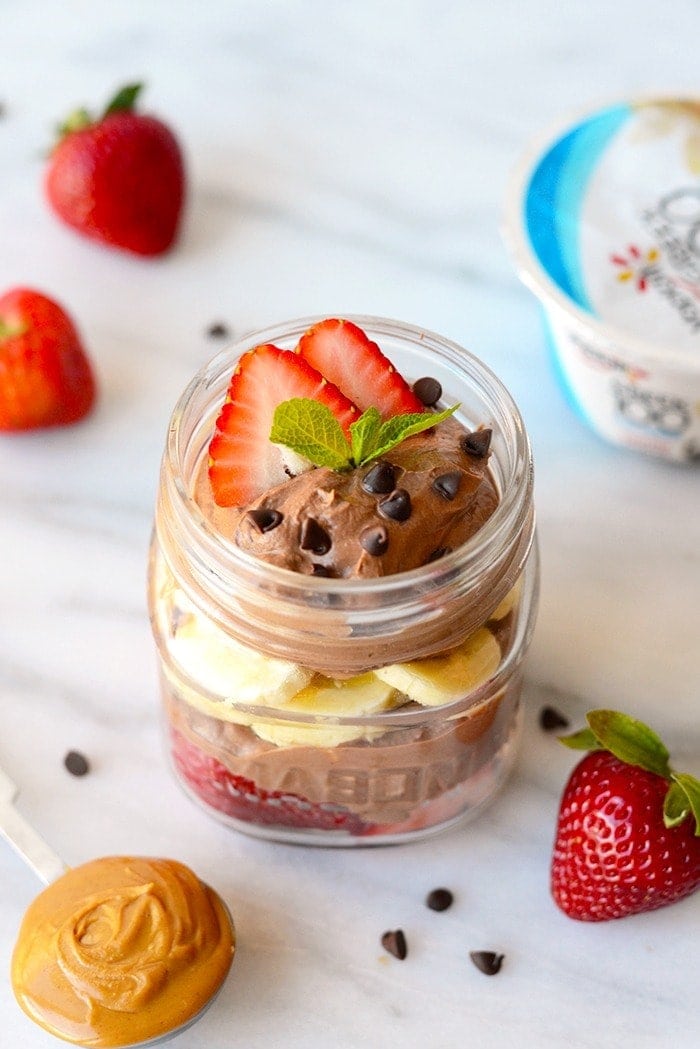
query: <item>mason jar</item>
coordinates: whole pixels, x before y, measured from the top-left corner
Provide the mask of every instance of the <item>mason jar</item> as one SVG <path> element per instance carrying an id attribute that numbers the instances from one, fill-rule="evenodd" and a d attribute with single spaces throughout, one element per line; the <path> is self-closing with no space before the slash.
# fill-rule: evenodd
<path id="1" fill-rule="evenodd" d="M 470 431 L 486 426 L 492 430 L 488 468 L 499 495 L 495 510 L 467 542 L 420 567 L 376 578 L 333 578 L 300 574 L 255 558 L 219 534 L 194 500 L 194 489 L 236 361 L 245 352 L 265 342 L 292 349 L 315 319 L 304 318 L 251 334 L 218 355 L 197 374 L 181 395 L 171 418 L 161 472 L 149 566 L 149 608 L 160 668 L 164 729 L 173 771 L 186 793 L 206 811 L 239 831 L 280 841 L 346 846 L 394 843 L 425 837 L 476 813 L 496 794 L 513 764 L 519 736 L 522 668 L 537 613 L 538 569 L 533 503 L 533 473 L 529 441 L 517 406 L 495 374 L 465 349 L 429 331 L 380 318 L 352 317 L 410 383 L 428 375 L 439 380 L 445 405 L 460 404 L 455 417 Z M 381 686 L 392 691 L 387 709 L 365 714 L 363 698 Z M 416 680 L 427 686 L 418 694 L 410 684 Z"/>

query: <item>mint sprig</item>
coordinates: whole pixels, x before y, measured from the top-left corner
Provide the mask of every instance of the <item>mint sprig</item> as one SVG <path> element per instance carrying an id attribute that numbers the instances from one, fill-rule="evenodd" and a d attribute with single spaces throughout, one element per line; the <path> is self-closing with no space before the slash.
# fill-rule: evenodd
<path id="1" fill-rule="evenodd" d="M 307 398 L 293 398 L 282 403 L 275 409 L 270 437 L 272 442 L 289 448 L 318 466 L 324 466 L 341 472 L 362 466 L 385 454 L 408 437 L 435 426 L 453 414 L 460 405 L 435 413 L 428 412 L 397 415 L 384 422 L 377 408 L 369 407 L 349 428 L 352 440 L 348 441 L 339 423 L 328 406 Z"/>
<path id="2" fill-rule="evenodd" d="M 606 750 L 625 763 L 639 767 L 660 776 L 668 781 L 669 787 L 664 800 L 664 823 L 667 828 L 677 826 L 692 814 L 695 820 L 695 835 L 700 837 L 700 781 L 691 775 L 676 772 L 670 767 L 668 750 L 658 735 L 643 722 L 617 711 L 598 709 L 587 713 L 588 727 L 567 736 L 560 737 L 560 741 L 573 750 Z"/>

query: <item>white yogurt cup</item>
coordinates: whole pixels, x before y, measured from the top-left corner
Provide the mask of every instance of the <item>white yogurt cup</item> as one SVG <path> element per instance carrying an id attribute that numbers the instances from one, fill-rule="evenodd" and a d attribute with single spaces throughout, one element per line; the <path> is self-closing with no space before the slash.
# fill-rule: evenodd
<path id="1" fill-rule="evenodd" d="M 540 300 L 555 368 L 571 403 L 597 433 L 616 444 L 674 461 L 700 462 L 700 99 L 665 98 L 619 103 L 566 122 L 538 142 L 521 163 L 512 184 L 506 208 L 505 236 L 522 280 Z"/>

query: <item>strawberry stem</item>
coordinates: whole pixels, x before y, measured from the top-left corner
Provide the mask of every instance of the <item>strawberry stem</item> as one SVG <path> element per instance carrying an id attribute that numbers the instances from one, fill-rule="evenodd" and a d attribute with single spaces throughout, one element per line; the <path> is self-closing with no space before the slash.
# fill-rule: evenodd
<path id="1" fill-rule="evenodd" d="M 58 128 L 58 136 L 61 138 L 71 133 L 83 130 L 91 125 L 92 119 L 90 114 L 86 108 L 78 108 L 72 112 Z"/>
<path id="2" fill-rule="evenodd" d="M 103 117 L 113 113 L 125 111 L 130 111 L 134 109 L 136 100 L 143 87 L 143 83 L 139 82 L 123 86 L 113 97 L 108 104 L 103 114 Z"/>

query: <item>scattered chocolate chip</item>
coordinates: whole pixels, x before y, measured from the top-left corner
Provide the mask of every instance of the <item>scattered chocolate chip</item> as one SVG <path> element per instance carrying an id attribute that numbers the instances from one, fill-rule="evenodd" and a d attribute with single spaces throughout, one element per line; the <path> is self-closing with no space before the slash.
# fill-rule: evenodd
<path id="1" fill-rule="evenodd" d="M 405 489 L 397 488 L 389 496 L 378 503 L 378 510 L 384 517 L 401 522 L 409 519 L 412 509 L 410 495 Z"/>
<path id="2" fill-rule="evenodd" d="M 500 970 L 504 959 L 504 954 L 498 954 L 492 951 L 471 951 L 470 957 L 474 965 L 483 973 L 490 976 L 497 974 Z"/>
<path id="3" fill-rule="evenodd" d="M 451 471 L 435 477 L 432 483 L 432 487 L 440 496 L 449 501 L 453 501 L 458 492 L 460 485 L 462 476 L 459 471 Z"/>
<path id="4" fill-rule="evenodd" d="M 270 531 L 277 527 L 284 519 L 284 515 L 280 512 L 271 508 L 259 508 L 247 512 L 246 516 L 258 530 L 262 534 Z"/>
<path id="5" fill-rule="evenodd" d="M 545 731 L 552 731 L 569 727 L 570 722 L 562 713 L 555 708 L 550 706 L 545 706 L 540 710 L 539 721 L 540 727 Z"/>
<path id="6" fill-rule="evenodd" d="M 392 931 L 388 931 L 383 934 L 381 938 L 381 943 L 385 950 L 401 961 L 407 957 L 407 946 L 404 933 L 401 929 Z"/>
<path id="7" fill-rule="evenodd" d="M 445 888 L 436 888 L 430 892 L 426 898 L 426 905 L 432 910 L 440 912 L 446 910 L 452 905 L 454 897 L 451 891 Z"/>
<path id="8" fill-rule="evenodd" d="M 394 490 L 396 481 L 395 469 L 393 465 L 387 462 L 377 462 L 365 475 L 361 483 L 363 489 L 370 494 L 388 494 Z"/>
<path id="9" fill-rule="evenodd" d="M 211 324 L 207 330 L 207 334 L 210 338 L 219 339 L 229 338 L 231 333 L 228 327 L 223 322 L 216 322 Z"/>
<path id="10" fill-rule="evenodd" d="M 359 539 L 360 544 L 365 551 L 374 557 L 382 556 L 388 548 L 389 542 L 388 534 L 386 529 L 382 524 L 366 526 L 360 534 Z"/>
<path id="11" fill-rule="evenodd" d="M 451 552 L 452 548 L 445 546 L 441 546 L 432 551 L 423 564 L 429 564 L 440 559 Z"/>
<path id="12" fill-rule="evenodd" d="M 313 563 L 311 575 L 318 577 L 323 577 L 330 578 L 334 577 L 333 569 L 320 563 Z"/>
<path id="13" fill-rule="evenodd" d="M 301 549 L 308 551 L 318 556 L 322 556 L 328 552 L 332 546 L 332 542 L 330 537 L 326 530 L 313 518 L 307 518 L 302 522 L 300 537 L 300 545 Z"/>
<path id="14" fill-rule="evenodd" d="M 412 391 L 425 407 L 433 407 L 440 399 L 442 395 L 442 387 L 438 380 L 432 377 L 422 377 L 413 384 Z"/>
<path id="15" fill-rule="evenodd" d="M 462 439 L 462 449 L 467 454 L 479 458 L 485 457 L 489 452 L 492 436 L 492 430 L 489 428 L 483 428 L 468 434 Z"/>
<path id="16" fill-rule="evenodd" d="M 79 777 L 86 775 L 89 771 L 89 762 L 83 754 L 77 751 L 71 750 L 65 756 L 64 761 L 64 765 L 68 772 L 72 775 Z"/>

